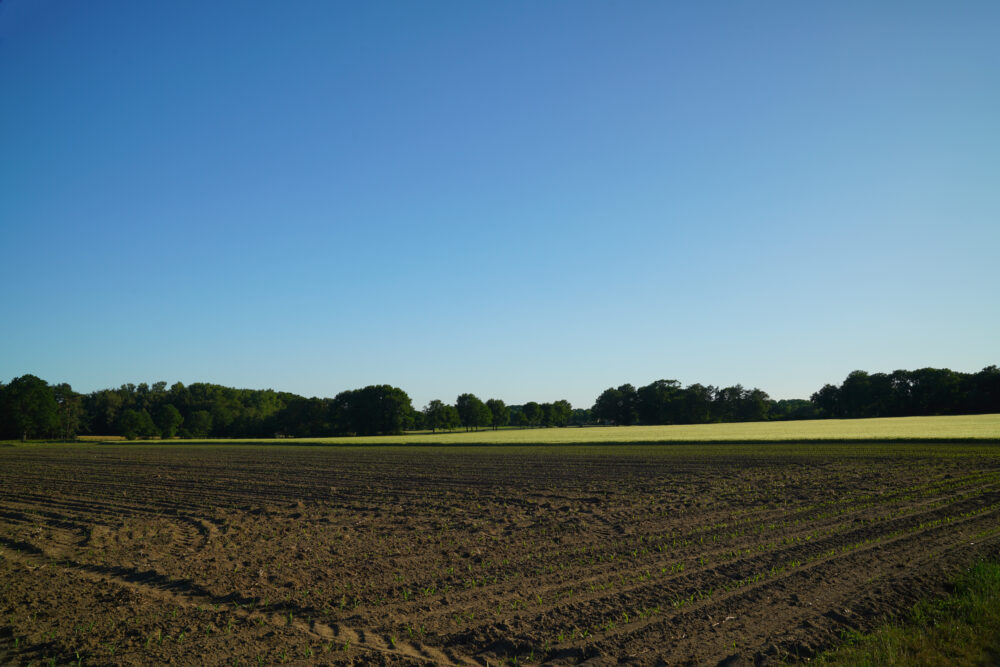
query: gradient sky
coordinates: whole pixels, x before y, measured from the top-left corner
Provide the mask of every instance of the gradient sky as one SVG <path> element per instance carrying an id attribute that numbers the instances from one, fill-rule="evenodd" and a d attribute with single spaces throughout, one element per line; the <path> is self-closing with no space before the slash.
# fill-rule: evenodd
<path id="1" fill-rule="evenodd" d="M 569 2 L 193 2 L 5 0 L 0 5 L 0 255 L 5 279 L 0 295 L 0 381 L 29 373 L 87 392 L 128 382 L 199 381 L 324 396 L 378 382 L 401 386 L 417 406 L 469 392 L 513 403 L 562 399 L 585 408 L 608 386 L 660 379 L 759 387 L 775 398 L 803 397 L 857 369 L 877 371 L 934 366 L 969 372 L 1000 361 L 1000 5 L 983 2 Z"/>

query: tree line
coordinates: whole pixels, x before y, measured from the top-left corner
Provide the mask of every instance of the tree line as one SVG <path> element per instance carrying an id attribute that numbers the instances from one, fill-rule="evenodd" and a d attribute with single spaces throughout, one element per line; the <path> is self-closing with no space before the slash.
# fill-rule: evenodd
<path id="1" fill-rule="evenodd" d="M 630 384 L 624 384 L 616 388 L 609 388 L 600 394 L 591 410 L 591 419 L 596 423 L 623 425 L 697 424 L 702 423 L 799 419 L 812 419 L 820 416 L 810 401 L 798 399 L 775 401 L 759 388 L 746 389 L 740 385 L 722 388 L 693 384 L 683 388 L 677 380 L 658 380 L 647 385 L 637 388 Z"/>
<path id="2" fill-rule="evenodd" d="M 603 391 L 590 409 L 574 409 L 567 400 L 509 406 L 496 397 L 483 401 L 471 393 L 460 394 L 452 405 L 436 399 L 418 411 L 404 390 L 390 385 L 374 385 L 342 392 L 333 398 L 307 398 L 287 392 L 233 388 L 207 383 L 169 385 L 165 382 L 130 384 L 80 395 L 65 383 L 52 385 L 33 375 L 23 375 L 0 387 L 0 439 L 53 438 L 70 439 L 81 433 L 131 438 L 254 438 L 397 434 L 410 430 L 443 430 L 518 427 L 554 427 L 591 425 L 674 424 L 828 418 L 845 418 L 1000 412 L 1000 370 L 994 365 L 972 374 L 932 368 L 884 373 L 851 372 L 840 386 L 827 384 L 808 399 L 773 400 L 761 389 L 736 386 L 719 388 L 695 383 L 684 388 L 675 380 L 659 380 L 638 388 L 628 383 Z"/>
<path id="3" fill-rule="evenodd" d="M 507 406 L 500 398 L 483 401 L 469 392 L 458 396 L 453 406 L 436 399 L 419 411 L 404 390 L 388 385 L 374 385 L 342 392 L 331 398 L 308 398 L 286 392 L 234 388 L 206 383 L 169 385 L 165 382 L 130 384 L 80 395 L 67 384 L 52 385 L 33 375 L 23 375 L 0 387 L 0 439 L 52 438 L 69 439 L 81 433 L 134 438 L 260 438 L 398 434 L 408 430 L 450 430 L 508 426 L 561 426 L 586 423 L 587 417 L 572 409 L 568 401 Z"/>
<path id="4" fill-rule="evenodd" d="M 851 418 L 1000 413 L 1000 369 L 994 364 L 976 373 L 963 373 L 945 369 L 925 368 L 911 371 L 899 370 L 889 373 L 868 373 L 860 370 L 850 373 L 840 386 L 827 384 L 812 396 L 811 400 L 821 414 L 833 418 Z"/>
<path id="5" fill-rule="evenodd" d="M 591 410 L 592 422 L 622 425 L 643 424 L 694 424 L 699 423 L 832 418 L 850 418 L 1000 413 L 1000 369 L 994 364 L 976 373 L 963 373 L 945 369 L 897 370 L 890 374 L 855 371 L 849 374 L 841 385 L 827 384 L 808 399 L 773 400 L 761 389 L 746 389 L 740 385 L 721 388 L 696 384 L 683 387 L 675 380 L 659 380 L 637 389 L 631 383 L 604 390 Z"/>

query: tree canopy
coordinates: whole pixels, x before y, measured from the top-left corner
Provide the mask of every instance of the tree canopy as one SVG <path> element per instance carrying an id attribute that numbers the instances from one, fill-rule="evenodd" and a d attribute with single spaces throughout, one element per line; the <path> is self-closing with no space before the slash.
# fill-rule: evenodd
<path id="1" fill-rule="evenodd" d="M 458 396 L 455 406 L 458 412 L 462 425 L 468 430 L 477 430 L 479 427 L 489 425 L 492 420 L 493 416 L 490 408 L 477 397 L 469 392 Z"/>
<path id="2" fill-rule="evenodd" d="M 19 438 L 23 440 L 32 437 L 44 437 L 57 433 L 60 425 L 59 410 L 54 389 L 45 381 L 33 375 L 28 374 L 14 379 L 0 390 L 0 430 L 5 438 Z"/>

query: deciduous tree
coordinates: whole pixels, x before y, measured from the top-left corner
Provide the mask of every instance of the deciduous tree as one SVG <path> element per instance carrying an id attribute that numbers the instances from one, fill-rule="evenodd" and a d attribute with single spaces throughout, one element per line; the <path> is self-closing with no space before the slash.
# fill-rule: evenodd
<path id="1" fill-rule="evenodd" d="M 486 405 L 490 411 L 491 417 L 490 423 L 496 431 L 499 427 L 506 426 L 510 421 L 510 411 L 504 402 L 499 399 L 490 399 L 486 401 Z"/>
<path id="2" fill-rule="evenodd" d="M 490 423 L 492 416 L 490 409 L 477 397 L 469 392 L 458 396 L 455 406 L 458 412 L 462 425 L 468 430 L 477 429 Z"/>
<path id="3" fill-rule="evenodd" d="M 173 404 L 162 404 L 158 409 L 155 422 L 160 430 L 162 438 L 167 439 L 176 437 L 179 428 L 184 420 L 179 410 Z"/>
<path id="4" fill-rule="evenodd" d="M 13 379 L 8 385 L 4 386 L 0 400 L 0 422 L 8 437 L 18 437 L 24 440 L 33 437 L 44 437 L 59 433 L 59 412 L 53 389 L 47 382 L 33 375 L 28 374 Z"/>

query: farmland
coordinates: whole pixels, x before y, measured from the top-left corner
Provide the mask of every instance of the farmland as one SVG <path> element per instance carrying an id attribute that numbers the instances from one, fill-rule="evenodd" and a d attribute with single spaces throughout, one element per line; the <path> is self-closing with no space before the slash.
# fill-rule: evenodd
<path id="1" fill-rule="evenodd" d="M 941 591 L 948 577 L 977 558 L 1000 553 L 1000 446 L 988 442 L 858 443 L 509 445 L 475 447 L 188 445 L 32 445 L 0 448 L 0 664 L 144 664 L 167 662 L 231 664 L 561 664 L 625 662 L 635 664 L 781 663 L 835 643 L 845 629 L 867 629 L 926 595 Z"/>
<path id="2" fill-rule="evenodd" d="M 419 433 L 391 436 L 375 436 L 287 439 L 272 442 L 311 444 L 380 444 L 503 445 L 631 443 L 683 443 L 702 442 L 725 443 L 781 442 L 886 441 L 1000 441 L 1000 414 L 830 420 L 724 423 L 681 425 L 587 427 L 577 428 L 512 429 Z M 213 440 L 212 442 L 253 443 L 253 440 Z"/>

